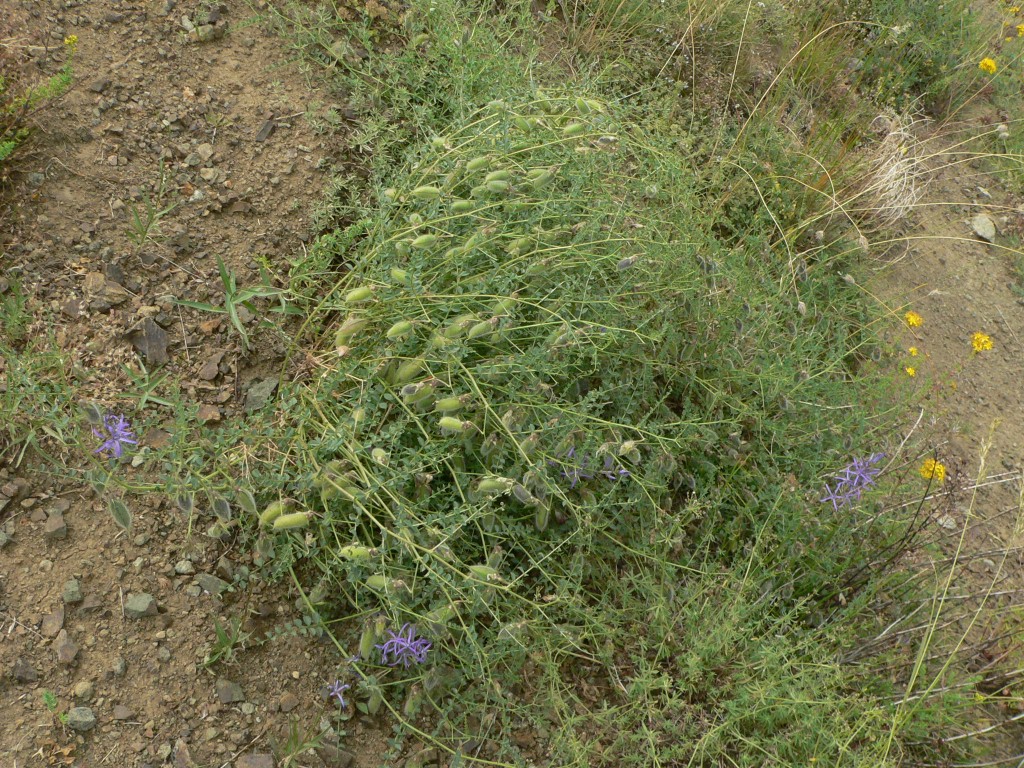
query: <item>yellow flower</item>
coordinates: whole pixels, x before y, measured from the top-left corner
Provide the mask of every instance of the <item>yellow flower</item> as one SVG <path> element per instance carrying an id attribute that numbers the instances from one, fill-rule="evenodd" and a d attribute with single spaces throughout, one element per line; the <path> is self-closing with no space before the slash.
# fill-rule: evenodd
<path id="1" fill-rule="evenodd" d="M 919 470 L 921 476 L 925 479 L 935 479 L 939 484 L 944 481 L 946 470 L 945 466 L 941 463 L 932 458 L 925 460 Z"/>
<path id="2" fill-rule="evenodd" d="M 905 313 L 904 318 L 908 326 L 912 328 L 920 327 L 923 323 L 923 318 L 917 313 L 913 311 L 909 311 Z"/>
<path id="3" fill-rule="evenodd" d="M 981 60 L 979 67 L 982 71 L 988 74 L 995 74 L 997 70 L 997 66 L 995 60 L 989 57 L 987 57 Z"/>
<path id="4" fill-rule="evenodd" d="M 918 356 L 919 352 L 918 348 L 913 346 L 908 349 L 910 356 L 914 357 Z"/>
<path id="5" fill-rule="evenodd" d="M 975 332 L 971 338 L 973 350 L 976 353 L 993 349 L 993 342 L 990 336 L 981 332 Z"/>
<path id="6" fill-rule="evenodd" d="M 1024 24 L 1021 24 L 1016 27 L 1018 37 L 1024 36 Z"/>
<path id="7" fill-rule="evenodd" d="M 65 46 L 73 47 L 77 44 L 78 40 L 78 36 L 73 34 L 66 37 L 63 42 Z"/>
<path id="8" fill-rule="evenodd" d="M 916 369 L 911 366 L 907 366 L 904 370 L 909 377 L 916 377 Z"/>
<path id="9" fill-rule="evenodd" d="M 1009 13 L 1014 14 L 1016 14 L 1020 12 L 1020 7 L 1018 6 L 1014 6 L 1009 9 Z"/>

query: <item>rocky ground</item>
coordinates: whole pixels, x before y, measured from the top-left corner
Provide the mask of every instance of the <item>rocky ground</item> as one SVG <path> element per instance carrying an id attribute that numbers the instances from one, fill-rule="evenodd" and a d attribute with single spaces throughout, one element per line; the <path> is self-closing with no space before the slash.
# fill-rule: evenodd
<path id="1" fill-rule="evenodd" d="M 77 35 L 74 87 L 39 118 L 39 129 L 19 159 L 8 204 L 0 217 L 2 291 L 19 282 L 33 315 L 27 334 L 52 334 L 52 345 L 72 361 L 81 397 L 118 411 L 137 410 L 137 378 L 162 365 L 206 424 L 230 420 L 271 394 L 281 373 L 283 343 L 241 310 L 254 347 L 248 354 L 224 316 L 184 308 L 173 299 L 218 303 L 224 291 L 216 259 L 220 257 L 241 286 L 284 283 L 288 268 L 312 236 L 310 214 L 320 199 L 340 134 L 325 130 L 316 101 L 332 99 L 302 76 L 280 38 L 267 32 L 246 2 L 11 0 L 4 10 L 34 73 L 52 73 L 66 54 L 64 38 Z M 294 594 L 248 581 L 249 553 L 198 534 L 171 501 L 154 495 L 147 506 L 135 506 L 132 533 L 121 533 L 102 502 L 75 470 L 61 477 L 6 452 L 0 473 L 0 766 L 227 766 L 265 768 L 288 753 L 289 727 L 315 736 L 323 724 L 333 728 L 318 755 L 304 754 L 292 765 L 377 765 L 385 746 L 376 726 L 355 719 L 342 736 L 325 691 L 337 664 L 337 651 L 322 641 L 287 631 L 298 616 Z M 246 652 L 241 659 L 203 667 L 218 622 L 229 628 L 233 618 L 256 639 L 271 631 L 284 636 Z M 144 417 L 156 425 L 140 438 L 142 452 L 167 438 L 159 420 L 171 415 L 150 401 Z M 67 460 L 79 469 L 91 443 Z M 144 480 L 146 463 L 125 470 Z"/>

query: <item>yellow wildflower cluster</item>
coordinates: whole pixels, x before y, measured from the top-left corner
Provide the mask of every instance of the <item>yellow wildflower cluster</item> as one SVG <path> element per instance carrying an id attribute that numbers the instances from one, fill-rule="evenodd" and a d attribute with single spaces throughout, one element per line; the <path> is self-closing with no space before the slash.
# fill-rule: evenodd
<path id="1" fill-rule="evenodd" d="M 987 57 L 979 61 L 979 68 L 984 72 L 991 75 L 996 73 L 997 69 L 997 65 L 994 59 Z"/>
<path id="2" fill-rule="evenodd" d="M 944 481 L 946 473 L 946 469 L 944 465 L 932 458 L 925 460 L 919 470 L 922 477 L 926 479 L 935 479 L 939 484 Z"/>
<path id="3" fill-rule="evenodd" d="M 993 340 L 986 334 L 981 332 L 977 332 L 972 335 L 971 339 L 973 351 L 976 353 L 993 349 Z"/>
<path id="4" fill-rule="evenodd" d="M 64 38 L 64 45 L 73 48 L 77 45 L 78 39 L 77 35 L 72 34 Z"/>
<path id="5" fill-rule="evenodd" d="M 911 357 L 915 357 L 919 355 L 919 351 L 917 347 L 913 346 L 909 347 L 908 352 Z"/>
<path id="6" fill-rule="evenodd" d="M 916 369 L 912 366 L 907 366 L 904 370 L 909 377 L 916 377 Z"/>
<path id="7" fill-rule="evenodd" d="M 923 318 L 917 313 L 913 311 L 909 311 L 904 314 L 904 319 L 908 326 L 912 328 L 916 328 L 922 326 L 923 322 Z"/>

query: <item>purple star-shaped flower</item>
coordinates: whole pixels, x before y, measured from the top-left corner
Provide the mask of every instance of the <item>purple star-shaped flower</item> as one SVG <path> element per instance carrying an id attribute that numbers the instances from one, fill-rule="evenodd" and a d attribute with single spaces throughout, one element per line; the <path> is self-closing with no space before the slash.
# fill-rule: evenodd
<path id="1" fill-rule="evenodd" d="M 881 467 L 874 466 L 884 458 L 885 453 L 877 453 L 862 459 L 855 459 L 845 468 L 834 476 L 835 480 L 834 486 L 826 483 L 824 497 L 819 501 L 831 503 L 835 511 L 861 498 L 862 491 L 874 485 L 876 476 L 881 472 Z"/>
<path id="2" fill-rule="evenodd" d="M 337 699 L 341 707 L 346 707 L 346 703 L 343 693 L 350 688 L 350 684 L 342 684 L 340 680 L 337 680 L 328 687 L 328 695 Z"/>
<path id="3" fill-rule="evenodd" d="M 397 633 L 392 630 L 387 630 L 389 638 L 386 642 L 375 646 L 381 653 L 381 662 L 386 665 L 394 667 L 400 664 L 407 668 L 413 664 L 420 664 L 426 662 L 428 653 L 433 644 L 425 638 L 417 637 L 417 628 L 413 625 L 405 623 Z"/>
<path id="4" fill-rule="evenodd" d="M 96 438 L 103 440 L 102 444 L 94 452 L 112 456 L 116 458 L 121 458 L 123 454 L 125 445 L 138 445 L 128 421 L 122 414 L 108 414 L 103 417 L 100 427 L 94 427 L 92 431 Z"/>

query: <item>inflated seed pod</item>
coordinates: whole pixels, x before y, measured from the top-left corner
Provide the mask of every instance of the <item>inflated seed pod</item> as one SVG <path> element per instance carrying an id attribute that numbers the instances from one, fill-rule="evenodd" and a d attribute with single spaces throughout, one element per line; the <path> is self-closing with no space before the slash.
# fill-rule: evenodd
<path id="1" fill-rule="evenodd" d="M 510 181 L 512 178 L 512 174 L 508 170 L 500 169 L 488 173 L 485 177 L 484 182 L 486 184 L 493 181 Z"/>
<path id="2" fill-rule="evenodd" d="M 582 123 L 575 122 L 567 125 L 561 131 L 563 137 L 570 138 L 581 136 L 586 132 L 587 126 Z"/>
<path id="3" fill-rule="evenodd" d="M 341 347 L 349 344 L 353 337 L 367 327 L 371 322 L 368 318 L 356 316 L 349 316 L 336 332 L 335 341 L 336 347 Z"/>
<path id="4" fill-rule="evenodd" d="M 491 307 L 491 314 L 495 316 L 504 316 L 510 313 L 510 311 L 517 305 L 517 295 L 514 294 L 512 297 L 502 298 L 495 301 Z"/>
<path id="5" fill-rule="evenodd" d="M 471 313 L 456 316 L 445 328 L 441 333 L 445 338 L 451 340 L 456 340 L 462 337 L 471 326 L 476 323 L 478 319 L 476 315 Z"/>
<path id="6" fill-rule="evenodd" d="M 427 185 L 415 188 L 412 192 L 413 196 L 422 201 L 430 201 L 438 199 L 441 195 L 441 190 L 434 186 Z"/>
<path id="7" fill-rule="evenodd" d="M 344 298 L 345 303 L 350 304 L 363 302 L 371 298 L 374 292 L 374 288 L 370 286 L 360 286 L 349 291 Z"/>
<path id="8" fill-rule="evenodd" d="M 429 33 L 420 33 L 412 38 L 410 41 L 410 47 L 417 48 L 423 45 L 429 41 L 430 37 Z"/>
<path id="9" fill-rule="evenodd" d="M 383 191 L 382 196 L 385 200 L 392 201 L 397 200 L 399 193 L 396 188 L 388 188 Z"/>
<path id="10" fill-rule="evenodd" d="M 393 580 L 381 574 L 373 574 L 364 581 L 365 586 L 377 592 L 389 592 L 393 585 Z"/>
<path id="11" fill-rule="evenodd" d="M 392 378 L 392 384 L 401 385 L 409 382 L 423 371 L 426 362 L 421 359 L 415 358 L 403 362 L 397 367 Z"/>
<path id="12" fill-rule="evenodd" d="M 545 531 L 550 524 L 551 512 L 549 504 L 544 502 L 537 505 L 535 509 L 535 515 L 534 519 L 535 527 L 540 531 Z"/>
<path id="13" fill-rule="evenodd" d="M 547 170 L 528 181 L 529 186 L 534 190 L 538 190 L 547 186 L 555 177 L 555 172 Z"/>
<path id="14" fill-rule="evenodd" d="M 423 703 L 423 694 L 418 685 L 412 688 L 407 696 L 402 709 L 404 717 L 409 720 L 414 719 L 418 713 Z"/>
<path id="15" fill-rule="evenodd" d="M 273 523 L 273 527 L 274 531 L 302 528 L 306 527 L 309 523 L 312 514 L 308 512 L 296 512 L 294 513 L 284 514 L 276 518 Z"/>
<path id="16" fill-rule="evenodd" d="M 457 433 L 465 433 L 476 429 L 471 421 L 463 421 L 454 417 L 446 416 L 439 419 L 438 424 L 442 431 Z"/>
<path id="17" fill-rule="evenodd" d="M 472 201 L 460 199 L 453 201 L 451 208 L 454 213 L 467 213 L 475 209 L 475 205 Z"/>
<path id="18" fill-rule="evenodd" d="M 525 133 L 530 133 L 532 126 L 532 122 L 521 116 L 514 116 L 513 121 L 514 125 L 520 130 Z"/>
<path id="19" fill-rule="evenodd" d="M 442 413 L 453 413 L 459 410 L 463 407 L 463 402 L 461 397 L 456 396 L 452 396 L 436 400 L 434 407 L 434 411 Z"/>
<path id="20" fill-rule="evenodd" d="M 470 172 L 476 172 L 487 168 L 491 161 L 489 156 L 479 156 L 474 158 L 473 158 L 466 163 L 466 169 Z"/>
<path id="21" fill-rule="evenodd" d="M 395 282 L 408 287 L 412 285 L 412 280 L 408 271 L 397 267 L 392 267 L 390 270 L 390 276 Z"/>
<path id="22" fill-rule="evenodd" d="M 499 495 L 508 492 L 515 482 L 510 479 L 496 476 L 485 477 L 478 481 L 476 490 L 481 493 L 491 495 Z"/>
<path id="23" fill-rule="evenodd" d="M 503 111 L 507 108 L 507 104 L 502 100 L 498 99 L 491 101 L 486 105 L 488 109 L 494 112 L 498 112 Z"/>
<path id="24" fill-rule="evenodd" d="M 502 194 L 507 193 L 511 188 L 509 181 L 498 180 L 488 182 L 484 185 L 488 192 L 496 194 Z"/>
<path id="25" fill-rule="evenodd" d="M 517 483 L 512 486 L 512 494 L 515 499 L 524 505 L 533 506 L 539 504 L 540 502 L 526 487 L 521 484 Z"/>
<path id="26" fill-rule="evenodd" d="M 393 324 L 386 333 L 386 337 L 390 340 L 397 340 L 406 337 L 412 331 L 413 325 L 412 321 L 402 320 Z"/>
<path id="27" fill-rule="evenodd" d="M 499 572 L 494 568 L 488 565 L 473 565 L 468 567 L 471 579 L 491 583 L 491 582 L 502 581 Z"/>
<path id="28" fill-rule="evenodd" d="M 287 501 L 276 501 L 269 504 L 259 516 L 259 524 L 262 526 L 270 526 L 279 517 L 284 514 L 287 510 L 291 508 L 291 502 Z"/>
<path id="29" fill-rule="evenodd" d="M 437 243 L 439 239 L 437 235 L 428 233 L 428 234 L 421 235 L 413 240 L 410 244 L 411 247 L 415 249 L 423 249 L 431 247 Z"/>
<path id="30" fill-rule="evenodd" d="M 471 189 L 470 193 L 471 197 L 475 198 L 479 198 L 485 196 L 488 192 L 488 186 L 480 184 L 476 186 Z"/>
<path id="31" fill-rule="evenodd" d="M 424 219 L 419 213 L 414 212 L 409 214 L 406 218 L 408 223 L 412 226 L 417 227 L 423 223 Z"/>
<path id="32" fill-rule="evenodd" d="M 403 241 L 399 241 L 394 243 L 394 249 L 397 255 L 401 257 L 407 256 L 410 252 L 410 248 L 408 243 Z"/>
<path id="33" fill-rule="evenodd" d="M 365 561 L 371 559 L 377 552 L 369 547 L 358 545 L 348 545 L 341 548 L 337 551 L 338 555 L 344 559 L 351 561 Z"/>
<path id="34" fill-rule="evenodd" d="M 366 660 L 371 658 L 377 638 L 372 625 L 366 627 L 361 634 L 359 644 L 359 654 L 362 659 Z"/>
<path id="35" fill-rule="evenodd" d="M 378 464 L 382 466 L 388 466 L 389 462 L 389 454 L 382 448 L 377 447 L 371 450 L 371 458 Z"/>
<path id="36" fill-rule="evenodd" d="M 434 396 L 434 388 L 432 382 L 421 382 L 406 385 L 402 390 L 403 401 L 408 405 L 422 405 L 431 400 Z"/>
<path id="37" fill-rule="evenodd" d="M 436 136 L 431 139 L 431 144 L 434 149 L 438 150 L 442 150 L 446 148 L 447 142 L 446 138 L 441 136 Z"/>
<path id="38" fill-rule="evenodd" d="M 470 327 L 466 336 L 470 340 L 476 339 L 489 333 L 496 328 L 499 320 L 497 317 L 487 320 L 479 322 Z"/>

